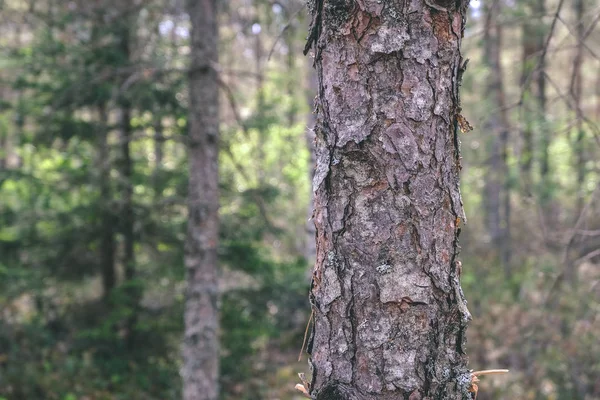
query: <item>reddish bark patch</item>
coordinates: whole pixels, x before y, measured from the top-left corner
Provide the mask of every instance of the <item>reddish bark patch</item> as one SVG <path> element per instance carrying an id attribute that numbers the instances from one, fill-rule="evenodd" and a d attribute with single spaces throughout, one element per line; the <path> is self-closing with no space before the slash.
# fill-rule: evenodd
<path id="1" fill-rule="evenodd" d="M 352 34 L 358 43 L 359 42 L 371 31 L 374 32 L 381 25 L 381 21 L 379 17 L 357 8 L 355 12 L 346 26 L 342 31 L 345 35 Z"/>
<path id="2" fill-rule="evenodd" d="M 432 24 L 434 33 L 439 42 L 440 47 L 444 46 L 453 41 L 453 35 L 451 31 L 450 21 L 447 13 L 441 12 L 433 11 L 431 16 L 432 20 Z"/>
<path id="3" fill-rule="evenodd" d="M 382 182 L 377 182 L 370 186 L 366 187 L 363 191 L 363 192 L 366 196 L 370 197 L 377 194 L 382 191 L 388 189 L 389 185 L 387 181 L 380 181 Z"/>

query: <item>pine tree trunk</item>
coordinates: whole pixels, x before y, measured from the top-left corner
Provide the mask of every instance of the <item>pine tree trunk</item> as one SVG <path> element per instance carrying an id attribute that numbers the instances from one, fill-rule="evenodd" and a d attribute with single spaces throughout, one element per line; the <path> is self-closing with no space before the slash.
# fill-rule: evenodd
<path id="1" fill-rule="evenodd" d="M 185 256 L 188 286 L 186 292 L 184 317 L 185 321 L 185 334 L 183 346 L 183 399 L 188 400 L 216 400 L 218 396 L 218 367 L 219 363 L 218 342 L 218 294 L 217 271 L 218 221 L 218 85 L 217 76 L 212 64 L 217 62 L 217 0 L 188 0 L 187 7 L 192 26 L 191 39 L 191 62 L 189 78 L 190 91 L 189 134 L 189 190 L 188 197 L 189 217 Z"/>
<path id="2" fill-rule="evenodd" d="M 442 1 L 384 2 L 311 0 L 309 4 L 313 19 L 308 46 L 314 46 L 319 85 L 316 131 L 315 218 L 317 233 L 317 258 L 310 295 L 314 313 L 314 327 L 308 346 L 313 373 L 310 394 L 317 399 L 470 399 L 465 340 L 466 327 L 470 317 L 459 283 L 458 239 L 463 211 L 459 188 L 460 157 L 458 139 L 459 103 L 458 92 L 462 73 L 460 47 L 467 2 Z"/>

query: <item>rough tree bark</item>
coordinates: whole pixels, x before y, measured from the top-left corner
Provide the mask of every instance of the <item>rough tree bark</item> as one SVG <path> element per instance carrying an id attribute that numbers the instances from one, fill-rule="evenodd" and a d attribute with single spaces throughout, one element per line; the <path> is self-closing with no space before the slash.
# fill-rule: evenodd
<path id="1" fill-rule="evenodd" d="M 191 61 L 189 77 L 189 97 L 190 101 L 189 122 L 189 186 L 188 201 L 189 217 L 185 256 L 188 286 L 186 292 L 184 317 L 185 321 L 185 333 L 183 345 L 183 399 L 188 400 L 216 400 L 218 396 L 218 313 L 217 304 L 218 296 L 217 273 L 218 208 L 218 84 L 216 72 L 211 63 L 217 62 L 217 0 L 188 0 L 187 7 L 192 26 L 191 37 Z"/>
<path id="2" fill-rule="evenodd" d="M 464 217 L 459 187 L 460 164 L 458 127 L 466 125 L 460 114 L 459 89 L 463 68 L 460 46 L 468 1 L 336 1 L 312 0 L 307 3 L 313 18 L 306 52 L 313 46 L 319 86 L 317 101 L 316 146 L 317 165 L 314 178 L 317 256 L 310 296 L 314 314 L 313 330 L 307 347 L 313 372 L 309 393 L 316 399 L 471 399 L 468 387 L 470 380 L 465 352 L 465 330 L 470 317 L 459 282 L 460 270 L 458 238 Z"/>

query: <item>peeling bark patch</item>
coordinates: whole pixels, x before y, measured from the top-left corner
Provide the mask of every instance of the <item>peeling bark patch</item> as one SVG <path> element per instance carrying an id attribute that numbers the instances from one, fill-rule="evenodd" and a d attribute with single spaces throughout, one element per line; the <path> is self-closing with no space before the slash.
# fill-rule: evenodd
<path id="1" fill-rule="evenodd" d="M 330 165 L 331 159 L 331 154 L 327 146 L 322 143 L 318 142 L 323 140 L 320 139 L 320 135 L 318 135 L 316 141 L 315 151 L 316 155 L 316 165 L 312 183 L 314 192 L 316 191 L 324 180 L 329 172 Z M 322 128 L 318 130 L 322 131 Z"/>
<path id="2" fill-rule="evenodd" d="M 398 155 L 404 167 L 407 171 L 415 170 L 418 156 L 417 145 L 414 137 L 407 125 L 400 123 L 394 123 L 385 129 L 381 138 L 383 148 L 390 153 Z"/>
<path id="3" fill-rule="evenodd" d="M 375 54 L 378 53 L 390 54 L 402 51 L 404 48 L 406 43 L 410 38 L 405 26 L 391 27 L 386 25 L 381 27 L 377 32 L 369 38 L 367 45 L 371 52 Z"/>
<path id="4" fill-rule="evenodd" d="M 385 376 L 386 388 L 393 391 L 398 388 L 408 392 L 419 386 L 419 381 L 416 377 L 413 369 L 417 352 L 416 350 L 401 351 L 393 345 L 385 349 L 384 348 L 383 356 L 385 364 Z"/>
<path id="5" fill-rule="evenodd" d="M 455 37 L 451 31 L 450 20 L 448 14 L 444 12 L 439 12 L 433 11 L 431 16 L 434 34 L 437 39 L 441 47 L 446 47 Z"/>
<path id="6" fill-rule="evenodd" d="M 411 39 L 407 43 L 404 54 L 406 58 L 415 60 L 420 64 L 424 64 L 429 59 L 434 65 L 439 61 L 433 57 L 438 50 L 438 45 L 437 38 L 434 36 L 430 18 L 427 13 L 413 13 L 409 15 L 409 19 L 407 25 L 408 29 L 408 33 Z"/>
<path id="7" fill-rule="evenodd" d="M 324 270 L 323 277 L 323 286 L 328 289 L 323 293 L 322 297 L 322 304 L 327 307 L 330 304 L 341 295 L 341 288 L 336 272 L 329 268 Z"/>
<path id="8" fill-rule="evenodd" d="M 323 281 L 321 299 L 322 305 L 326 307 L 339 297 L 340 297 L 342 293 L 337 271 L 339 268 L 339 261 L 333 252 L 329 252 L 326 266 L 323 273 Z"/>
<path id="9" fill-rule="evenodd" d="M 415 121 L 419 121 L 419 122 L 428 120 L 431 116 L 432 112 L 432 107 L 434 103 L 432 87 L 427 80 L 425 75 L 421 72 L 418 72 L 420 76 L 416 76 L 414 80 L 415 84 L 410 90 L 409 94 L 404 102 L 404 109 L 407 117 Z"/>
<path id="10" fill-rule="evenodd" d="M 429 277 L 416 269 L 414 265 L 405 264 L 407 265 L 390 268 L 389 272 L 384 274 L 377 275 L 377 283 L 380 289 L 380 301 L 383 303 L 395 302 L 401 304 L 403 297 L 408 297 L 417 302 L 429 303 L 432 297 Z"/>

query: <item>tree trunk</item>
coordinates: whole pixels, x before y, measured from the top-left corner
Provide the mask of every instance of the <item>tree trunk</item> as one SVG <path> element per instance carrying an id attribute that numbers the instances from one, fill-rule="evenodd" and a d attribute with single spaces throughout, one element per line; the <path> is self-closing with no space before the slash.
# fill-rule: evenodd
<path id="1" fill-rule="evenodd" d="M 256 79 L 256 128 L 258 132 L 257 157 L 259 161 L 257 166 L 258 184 L 259 191 L 264 188 L 266 173 L 265 169 L 266 163 L 266 157 L 265 148 L 268 132 L 268 126 L 266 122 L 266 117 L 265 113 L 266 109 L 265 92 L 264 84 L 265 80 L 265 76 L 263 68 L 263 48 L 260 31 L 255 34 L 255 57 Z M 260 18 L 257 17 L 256 23 L 260 25 Z"/>
<path id="2" fill-rule="evenodd" d="M 542 183 L 544 191 L 546 190 L 546 181 L 549 171 L 548 150 L 550 141 L 548 135 L 545 118 L 546 106 L 545 81 L 545 57 L 542 56 L 545 43 L 544 28 L 542 17 L 545 13 L 545 0 L 538 0 L 529 7 L 530 16 L 523 21 L 522 40 L 523 51 L 522 56 L 522 74 L 521 81 L 522 85 L 529 81 L 534 82 L 533 88 L 523 88 L 526 92 L 525 101 L 523 105 L 523 115 L 524 125 L 522 133 L 523 145 L 520 162 L 523 181 L 526 192 L 530 192 L 533 184 L 532 165 L 535 158 L 535 134 L 537 130 L 540 138 L 540 149 L 539 154 Z M 529 1 L 525 1 L 524 6 L 529 5 Z"/>
<path id="3" fill-rule="evenodd" d="M 157 109 L 154 116 L 154 134 L 153 138 L 154 144 L 154 168 L 152 176 L 155 199 L 160 199 L 162 192 L 161 174 L 163 161 L 163 152 L 164 141 L 162 121 L 162 116 Z"/>
<path id="4" fill-rule="evenodd" d="M 188 0 L 187 7 L 192 26 L 191 43 L 189 134 L 189 217 L 185 256 L 188 286 L 186 292 L 184 317 L 185 321 L 185 334 L 183 346 L 183 399 L 188 400 L 216 400 L 218 396 L 218 368 L 219 364 L 218 341 L 218 294 L 217 273 L 218 215 L 219 196 L 218 187 L 218 84 L 216 71 L 211 64 L 217 62 L 217 47 L 218 37 L 216 0 Z"/>
<path id="5" fill-rule="evenodd" d="M 525 88 L 526 93 L 525 100 L 521 107 L 523 128 L 521 132 L 522 140 L 522 148 L 520 158 L 521 175 L 523 188 L 526 193 L 531 192 L 532 178 L 532 165 L 534 157 L 534 136 L 536 121 L 539 117 L 532 107 L 532 90 Z M 539 21 L 532 17 L 523 19 L 522 34 L 522 65 L 521 86 L 530 79 L 537 82 L 537 75 L 544 72 L 536 68 L 540 49 L 537 47 L 538 43 L 536 35 Z"/>
<path id="6" fill-rule="evenodd" d="M 114 226 L 115 219 L 112 209 L 112 193 L 110 185 L 110 172 L 111 168 L 110 159 L 110 153 L 108 141 L 108 131 L 105 125 L 108 117 L 105 106 L 101 105 L 98 111 L 99 124 L 98 141 L 98 159 L 101 215 L 100 240 L 100 262 L 103 290 L 103 297 L 107 300 L 116 283 L 115 264 L 115 249 Z"/>
<path id="7" fill-rule="evenodd" d="M 550 177 L 549 170 L 550 163 L 549 158 L 549 149 L 551 141 L 551 131 L 548 129 L 546 119 L 546 82 L 545 75 L 546 65 L 545 56 L 540 56 L 539 68 L 536 81 L 537 85 L 536 99 L 537 98 L 541 138 L 541 165 L 540 170 L 544 192 L 543 200 L 546 200 L 548 196 L 546 194 L 550 183 L 549 181 Z M 545 29 L 543 23 L 540 22 L 536 33 L 537 43 L 537 47 L 541 53 L 545 45 Z M 546 13 L 545 0 L 537 0 L 536 7 L 537 14 L 539 15 L 539 22 Z"/>
<path id="8" fill-rule="evenodd" d="M 121 223 L 124 246 L 123 262 L 124 268 L 124 282 L 126 286 L 127 300 L 127 306 L 131 308 L 131 314 L 127 317 L 126 326 L 126 342 L 129 349 L 133 349 L 135 342 L 135 326 L 137 322 L 138 305 L 140 294 L 133 282 L 136 274 L 135 259 L 135 249 L 133 197 L 133 186 L 132 181 L 133 167 L 130 150 L 132 137 L 131 116 L 131 107 L 130 102 L 123 93 L 119 100 L 120 110 L 121 174 L 121 180 L 120 184 L 122 196 L 121 215 Z M 121 43 L 120 50 L 126 63 L 130 63 L 130 32 L 127 22 L 121 30 Z M 125 86 L 125 81 L 120 84 Z"/>
<path id="9" fill-rule="evenodd" d="M 582 211 L 584 202 L 584 183 L 586 175 L 585 138 L 585 132 L 583 126 L 582 97 L 582 70 L 584 46 L 584 35 L 585 33 L 583 20 L 585 12 L 584 0 L 576 0 L 573 4 L 575 13 L 576 25 L 576 33 L 577 43 L 575 55 L 573 62 L 573 71 L 571 81 L 571 92 L 575 103 L 576 121 L 576 136 L 574 149 L 577 159 L 576 167 L 577 175 L 577 207 L 575 219 L 579 218 L 579 213 Z"/>
<path id="10" fill-rule="evenodd" d="M 596 82 L 595 86 L 596 88 L 595 92 L 596 100 L 596 104 L 595 117 L 597 121 L 600 120 L 600 68 L 598 68 L 596 74 Z"/>
<path id="11" fill-rule="evenodd" d="M 499 249 L 500 260 L 505 271 L 505 276 L 510 277 L 511 246 L 510 241 L 510 196 L 509 173 L 507 165 L 509 132 L 509 124 L 504 93 L 503 72 L 501 61 L 501 51 L 502 25 L 497 22 L 500 14 L 500 0 L 495 0 L 485 9 L 485 32 L 484 36 L 485 60 L 489 70 L 488 84 L 486 90 L 487 96 L 492 102 L 488 120 L 486 126 L 486 131 L 490 134 L 492 142 L 490 159 L 486 179 L 486 190 L 488 209 L 487 213 L 490 235 L 495 248 Z"/>
<path id="12" fill-rule="evenodd" d="M 296 118 L 298 109 L 296 101 L 296 79 L 294 78 L 297 74 L 295 63 L 296 55 L 297 57 L 295 44 L 296 38 L 296 28 L 294 24 L 293 17 L 290 12 L 291 5 L 288 5 L 288 9 L 286 11 L 286 16 L 290 21 L 285 29 L 284 36 L 287 49 L 286 64 L 288 76 L 288 80 L 286 84 L 286 88 L 288 99 L 290 103 L 289 107 L 286 113 L 288 126 L 291 127 L 296 123 Z"/>
<path id="13" fill-rule="evenodd" d="M 458 92 L 462 73 L 460 45 L 468 2 L 378 2 L 356 1 L 348 2 L 313 0 L 308 2 L 313 19 L 307 49 L 314 44 L 319 86 L 316 130 L 315 219 L 317 234 L 317 256 L 310 296 L 314 314 L 314 327 L 308 345 L 313 375 L 309 393 L 317 399 L 471 399 L 468 388 L 470 381 L 465 352 L 465 330 L 470 317 L 459 283 L 458 239 L 463 211 L 459 188 L 460 162 L 458 132 L 460 106 Z"/>
<path id="14" fill-rule="evenodd" d="M 489 154 L 488 164 L 484 189 L 485 196 L 484 200 L 485 210 L 485 217 L 486 227 L 492 243 L 497 249 L 501 237 L 500 196 L 501 198 L 500 166 L 501 162 L 499 137 L 497 127 L 499 125 L 497 112 L 491 112 L 484 126 L 484 130 L 488 133 L 488 148 L 486 153 Z M 489 76 L 487 80 L 486 95 L 488 99 L 494 94 L 493 67 L 494 48 L 495 44 L 494 40 L 495 34 L 493 30 L 492 9 L 492 5 L 485 5 L 485 15 L 483 44 L 484 50 L 484 62 L 487 67 Z M 496 103 L 492 101 L 487 107 L 494 109 Z M 492 4 L 497 6 L 497 0 Z"/>

